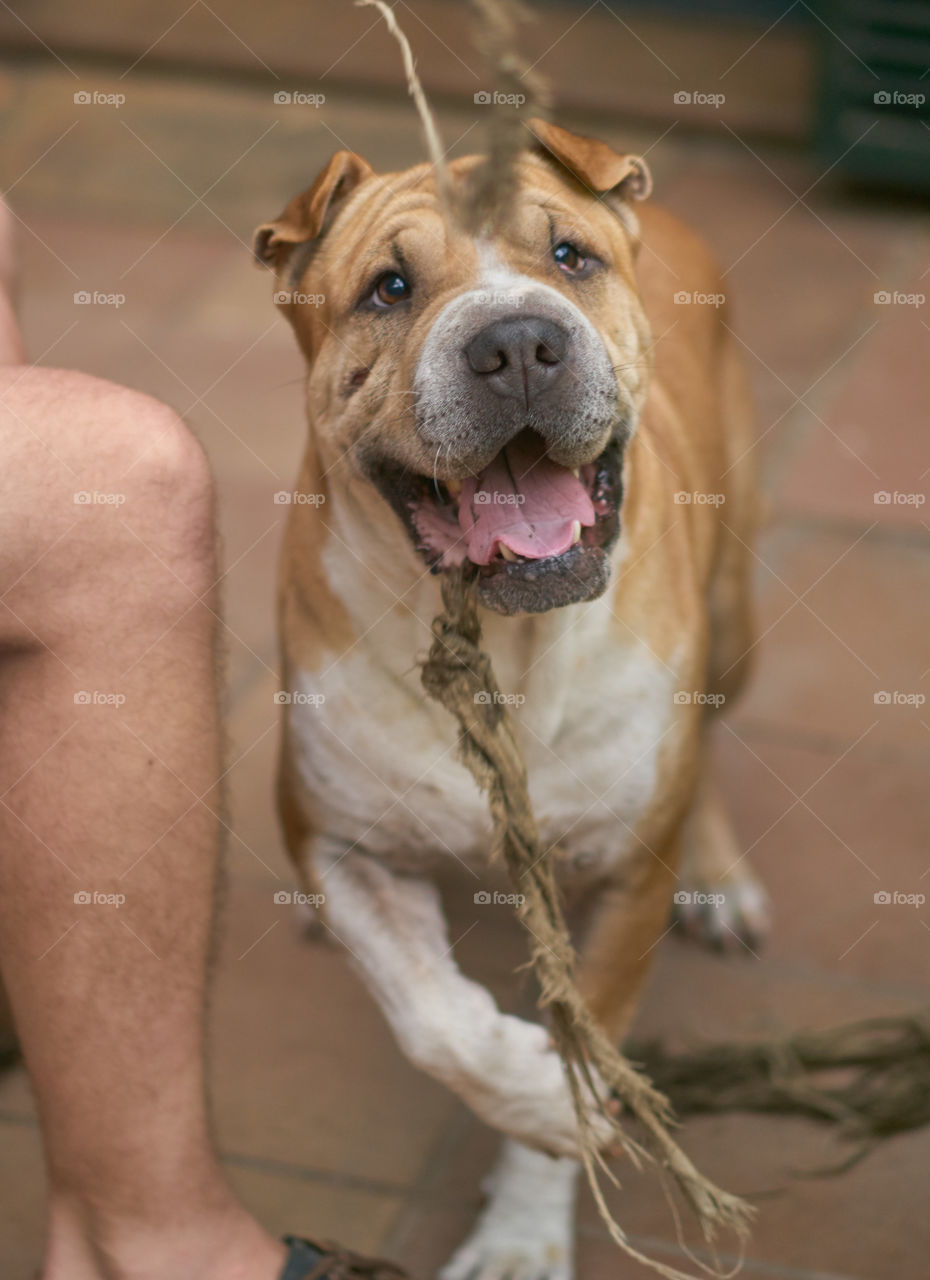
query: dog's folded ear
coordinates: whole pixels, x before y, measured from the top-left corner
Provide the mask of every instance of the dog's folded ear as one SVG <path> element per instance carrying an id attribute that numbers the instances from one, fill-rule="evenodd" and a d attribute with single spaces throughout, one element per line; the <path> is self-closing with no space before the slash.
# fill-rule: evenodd
<path id="1" fill-rule="evenodd" d="M 346 199 L 362 181 L 373 174 L 371 166 L 357 154 L 345 150 L 337 152 L 309 188 L 292 199 L 278 219 L 258 226 L 253 237 L 253 251 L 258 264 L 274 268 L 280 273 L 294 247 L 315 242 L 325 231 Z"/>
<path id="2" fill-rule="evenodd" d="M 542 152 L 555 160 L 593 193 L 600 196 L 609 193 L 623 201 L 647 199 L 652 189 L 652 178 L 646 162 L 640 156 L 618 153 L 604 142 L 573 133 L 545 120 L 533 118 L 528 126 Z"/>

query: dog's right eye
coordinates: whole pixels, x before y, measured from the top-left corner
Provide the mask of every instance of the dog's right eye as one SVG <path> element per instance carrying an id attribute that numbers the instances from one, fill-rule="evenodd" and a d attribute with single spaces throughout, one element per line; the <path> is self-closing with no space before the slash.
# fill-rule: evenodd
<path id="1" fill-rule="evenodd" d="M 407 298 L 411 293 L 410 287 L 406 280 L 396 272 L 386 272 L 377 281 L 371 296 L 371 301 L 378 307 L 389 307 Z"/>

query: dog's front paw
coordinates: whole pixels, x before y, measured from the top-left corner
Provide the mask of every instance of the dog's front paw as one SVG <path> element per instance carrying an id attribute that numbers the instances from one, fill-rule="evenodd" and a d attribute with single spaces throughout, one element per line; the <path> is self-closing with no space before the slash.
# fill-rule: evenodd
<path id="1" fill-rule="evenodd" d="M 579 1158 L 578 1123 L 563 1064 L 543 1027 L 505 1015 L 498 1028 L 493 1055 L 485 1062 L 481 1080 L 473 1080 L 466 1099 L 477 1114 L 489 1125 L 547 1155 Z M 604 1154 L 612 1154 L 617 1144 L 616 1131 L 591 1099 L 587 1114 L 594 1136 Z M 605 1099 L 609 1091 L 601 1084 L 600 1093 Z"/>

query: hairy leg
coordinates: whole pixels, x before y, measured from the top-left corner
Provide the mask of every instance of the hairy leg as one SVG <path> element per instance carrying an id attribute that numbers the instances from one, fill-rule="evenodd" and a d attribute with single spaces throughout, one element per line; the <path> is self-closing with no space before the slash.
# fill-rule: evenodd
<path id="1" fill-rule="evenodd" d="M 0 961 L 39 1108 L 50 1182 L 49 1233 L 43 1280 L 156 1280 L 195 1275 L 201 1280 L 273 1280 L 284 1251 L 253 1221 L 229 1189 L 210 1142 L 203 1081 L 204 993 L 217 862 L 216 781 L 219 769 L 211 595 L 215 575 L 210 477 L 202 452 L 172 412 L 146 397 L 76 373 L 9 367 L 0 372 L 0 848 Z"/>

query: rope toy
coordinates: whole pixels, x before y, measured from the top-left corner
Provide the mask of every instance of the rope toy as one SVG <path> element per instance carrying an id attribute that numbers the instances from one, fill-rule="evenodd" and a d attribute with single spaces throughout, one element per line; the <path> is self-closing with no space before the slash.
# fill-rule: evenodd
<path id="1" fill-rule="evenodd" d="M 618 1186 L 603 1159 L 589 1108 L 611 1126 L 621 1147 L 638 1169 L 647 1160 L 657 1160 L 672 1176 L 699 1219 L 706 1239 L 712 1242 L 719 1228 L 732 1229 L 742 1241 L 746 1238 L 755 1208 L 717 1187 L 699 1172 L 669 1133 L 674 1121 L 669 1101 L 614 1046 L 588 1012 L 573 979 L 575 959 L 550 859 L 540 842 L 528 792 L 525 766 L 511 715 L 501 697 L 488 655 L 482 651 L 476 587 L 461 570 L 444 573 L 441 582 L 443 612 L 433 621 L 433 641 L 420 675 L 425 691 L 454 715 L 460 727 L 459 756 L 487 796 L 494 829 L 492 857 L 502 859 L 523 902 L 516 911 L 531 940 L 532 964 L 540 986 L 539 1006 L 548 1013 L 553 1040 L 564 1065 L 578 1122 L 582 1162 L 600 1214 L 616 1244 L 631 1257 L 671 1280 L 690 1280 L 687 1274 L 646 1256 L 635 1248 L 608 1210 L 601 1185 L 601 1173 Z M 648 1147 L 633 1140 L 617 1123 L 610 1100 L 619 1100 L 646 1130 Z"/>

